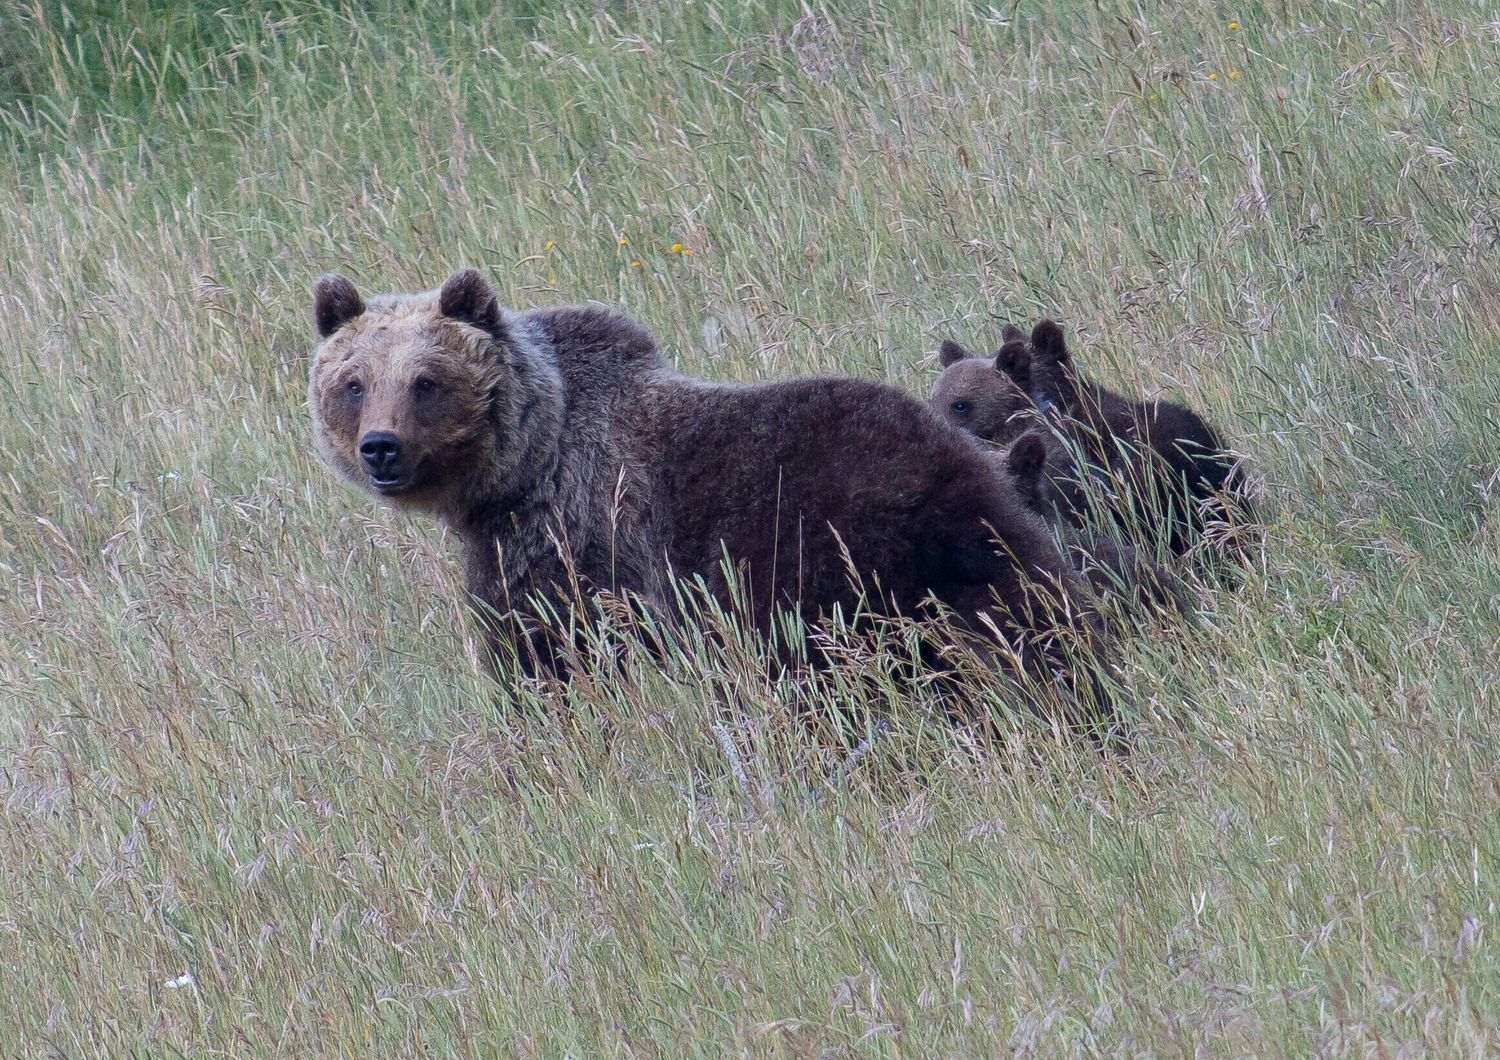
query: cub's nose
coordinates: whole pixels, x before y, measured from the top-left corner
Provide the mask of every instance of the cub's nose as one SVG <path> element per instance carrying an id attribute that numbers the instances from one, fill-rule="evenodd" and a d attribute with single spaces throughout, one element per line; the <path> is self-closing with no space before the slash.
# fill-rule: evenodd
<path id="1" fill-rule="evenodd" d="M 372 474 L 385 475 L 398 463 L 401 453 L 401 446 L 397 437 L 391 432 L 377 431 L 366 434 L 360 441 L 359 452 L 366 465 Z"/>

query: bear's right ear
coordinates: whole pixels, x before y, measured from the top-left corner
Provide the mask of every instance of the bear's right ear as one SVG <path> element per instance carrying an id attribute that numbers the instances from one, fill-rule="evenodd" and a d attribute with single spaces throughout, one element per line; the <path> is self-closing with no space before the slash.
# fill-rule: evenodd
<path id="1" fill-rule="evenodd" d="M 438 297 L 439 310 L 444 316 L 494 334 L 500 327 L 500 309 L 495 291 L 486 278 L 477 270 L 471 268 L 456 272 L 443 284 Z"/>
<path id="2" fill-rule="evenodd" d="M 969 351 L 955 340 L 943 340 L 939 350 L 939 359 L 941 367 L 946 368 L 969 357 Z"/>
<path id="3" fill-rule="evenodd" d="M 996 354 L 995 363 L 997 370 L 1008 377 L 1023 391 L 1030 393 L 1032 359 L 1030 350 L 1023 339 L 1013 339 L 1006 342 Z"/>
<path id="4" fill-rule="evenodd" d="M 345 324 L 364 313 L 365 305 L 351 281 L 340 274 L 324 273 L 315 280 L 313 291 L 314 318 L 320 338 L 328 338 Z"/>
<path id="5" fill-rule="evenodd" d="M 1008 343 L 1014 341 L 1024 341 L 1026 336 L 1023 330 L 1014 324 L 1008 323 L 1004 327 L 1002 333 L 1002 343 Z"/>
<path id="6" fill-rule="evenodd" d="M 1067 348 L 1062 327 L 1056 321 L 1045 319 L 1037 324 L 1031 336 L 1031 345 L 1045 360 L 1058 364 L 1065 364 L 1070 360 L 1070 354 Z"/>

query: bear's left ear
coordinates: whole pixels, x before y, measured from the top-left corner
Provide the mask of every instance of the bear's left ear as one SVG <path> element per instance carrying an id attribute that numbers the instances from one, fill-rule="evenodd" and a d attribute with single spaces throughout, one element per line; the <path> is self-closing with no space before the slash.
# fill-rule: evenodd
<path id="1" fill-rule="evenodd" d="M 313 291 L 313 306 L 316 327 L 320 338 L 328 338 L 345 324 L 364 313 L 365 305 L 351 281 L 341 274 L 325 273 L 315 279 Z"/>
<path id="2" fill-rule="evenodd" d="M 1070 360 L 1070 354 L 1067 348 L 1062 327 L 1057 323 L 1049 319 L 1044 319 L 1036 325 L 1031 336 L 1031 345 L 1040 356 L 1047 361 L 1058 364 L 1065 364 Z"/>
<path id="3" fill-rule="evenodd" d="M 997 353 L 995 359 L 996 370 L 1009 377 L 1021 390 L 1029 393 L 1030 389 L 1032 359 L 1030 350 L 1024 340 L 1012 340 L 1005 343 Z"/>
<path id="4" fill-rule="evenodd" d="M 939 359 L 941 367 L 946 368 L 969 357 L 969 351 L 955 340 L 943 340 L 939 350 Z"/>
<path id="5" fill-rule="evenodd" d="M 442 315 L 493 334 L 500 327 L 500 310 L 494 289 L 483 275 L 475 269 L 464 269 L 452 275 L 441 287 L 438 299 L 439 310 Z"/>
<path id="6" fill-rule="evenodd" d="M 1008 323 L 1004 327 L 1002 333 L 1002 342 L 1006 343 L 1019 340 L 1025 340 L 1026 336 L 1023 330 L 1014 324 Z"/>

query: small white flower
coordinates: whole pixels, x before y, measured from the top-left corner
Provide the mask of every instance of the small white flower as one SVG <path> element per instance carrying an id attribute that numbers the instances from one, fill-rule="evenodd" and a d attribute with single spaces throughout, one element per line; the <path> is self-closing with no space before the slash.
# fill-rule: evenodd
<path id="1" fill-rule="evenodd" d="M 190 972 L 184 972 L 182 975 L 164 982 L 164 987 L 168 989 L 181 989 L 194 985 L 194 979 Z"/>

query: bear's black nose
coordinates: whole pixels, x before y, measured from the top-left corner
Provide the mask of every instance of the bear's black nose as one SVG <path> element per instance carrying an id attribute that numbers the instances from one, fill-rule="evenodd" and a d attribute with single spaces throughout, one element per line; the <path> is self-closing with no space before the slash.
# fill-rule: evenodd
<path id="1" fill-rule="evenodd" d="M 365 434 L 359 445 L 359 452 L 367 467 L 373 475 L 387 477 L 399 460 L 401 453 L 401 446 L 397 437 L 389 432 L 377 431 Z"/>

